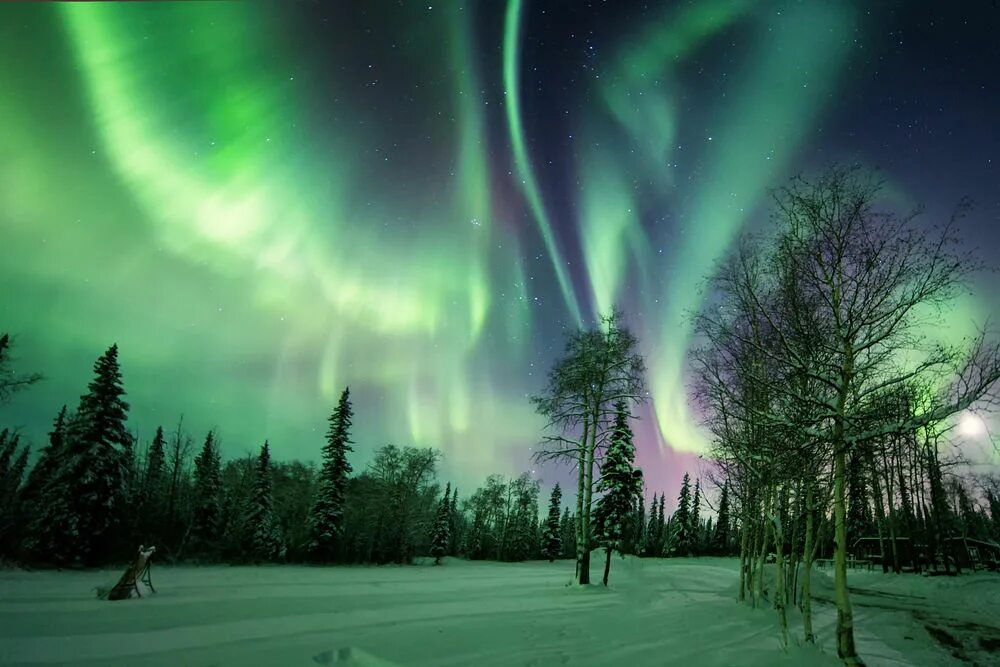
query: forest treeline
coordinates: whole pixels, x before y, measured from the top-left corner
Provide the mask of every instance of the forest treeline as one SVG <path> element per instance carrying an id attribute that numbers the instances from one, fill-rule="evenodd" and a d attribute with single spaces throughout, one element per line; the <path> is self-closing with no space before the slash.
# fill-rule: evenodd
<path id="1" fill-rule="evenodd" d="M 811 575 L 816 558 L 833 556 L 838 653 L 845 663 L 858 665 L 847 573 L 848 558 L 873 544 L 885 570 L 953 570 L 959 565 L 958 542 L 1000 540 L 1000 478 L 971 476 L 948 439 L 956 414 L 998 402 L 1000 345 L 984 330 L 951 345 L 935 335 L 949 323 L 949 307 L 983 267 L 957 233 L 965 204 L 944 224 L 929 228 L 882 209 L 879 181 L 860 169 L 834 166 L 814 180 L 799 178 L 774 191 L 774 220 L 767 233 L 744 236 L 708 278 L 702 310 L 694 315 L 696 345 L 689 360 L 692 389 L 711 439 L 706 487 L 686 476 L 670 516 L 662 493 L 646 509 L 631 427 L 636 408 L 648 399 L 639 344 L 616 310 L 600 318 L 598 325 L 571 331 L 541 393 L 530 400 L 547 425 L 536 460 L 566 463 L 575 471 L 575 490 L 554 488 L 542 513 L 539 483 L 527 474 L 512 478 L 495 475 L 465 497 L 438 479 L 440 454 L 434 450 L 386 445 L 360 473 L 351 464 L 352 405 L 346 388 L 331 415 L 321 465 L 272 461 L 270 443 L 244 458 L 222 462 L 215 433 L 194 440 L 179 423 L 140 447 L 126 428 L 127 407 L 115 345 L 96 361 L 93 380 L 75 408 L 58 412 L 48 442 L 29 471 L 28 453 L 15 434 L 3 432 L 0 450 L 0 555 L 29 562 L 98 564 L 128 557 L 139 543 L 155 543 L 172 561 L 237 562 L 405 563 L 420 555 L 506 560 L 573 558 L 576 583 L 589 584 L 591 554 L 604 549 L 604 584 L 615 553 L 645 556 L 739 555 L 739 601 L 776 609 L 784 641 L 788 641 L 787 608 L 795 603 L 803 613 L 805 642 L 812 642 Z M 12 372 L 7 335 L 0 339 L 0 401 L 39 379 Z"/>
<path id="2" fill-rule="evenodd" d="M 265 441 L 256 453 L 223 462 L 217 435 L 212 430 L 196 441 L 180 420 L 167 430 L 159 426 L 151 440 L 142 444 L 127 428 L 128 409 L 116 345 L 111 347 L 94 364 L 94 377 L 74 410 L 63 407 L 56 415 L 46 443 L 29 468 L 29 450 L 16 433 L 0 430 L 0 556 L 14 562 L 55 566 L 96 566 L 129 560 L 139 544 L 156 545 L 161 557 L 173 562 L 226 563 L 300 562 L 349 563 L 410 563 L 415 556 L 442 555 L 505 561 L 573 558 L 576 550 L 575 515 L 562 505 L 562 492 L 557 483 L 549 497 L 547 513 L 539 513 L 540 483 L 527 473 L 513 478 L 493 474 L 465 498 L 438 479 L 439 452 L 429 448 L 383 446 L 361 474 L 354 474 L 350 461 L 353 408 L 346 388 L 331 416 L 321 464 L 272 460 L 272 445 Z M 638 495 L 632 499 L 618 549 L 623 553 L 656 556 L 684 553 L 730 553 L 734 526 L 700 517 L 700 485 L 692 489 L 686 475 L 676 515 L 665 517 L 663 496 L 655 498 L 648 516 Z M 10 337 L 0 338 L 0 366 L 11 390 L 38 378 L 14 376 L 10 366 Z M 595 517 L 594 535 L 606 530 Z"/>

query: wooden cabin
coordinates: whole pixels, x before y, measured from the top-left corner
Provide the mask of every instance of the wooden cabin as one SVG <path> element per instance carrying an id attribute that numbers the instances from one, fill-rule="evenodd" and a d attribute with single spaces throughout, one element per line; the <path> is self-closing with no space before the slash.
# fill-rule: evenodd
<path id="1" fill-rule="evenodd" d="M 948 551 L 961 568 L 975 571 L 981 569 L 996 571 L 1000 568 L 1000 544 L 993 542 L 958 536 L 943 539 Z"/>

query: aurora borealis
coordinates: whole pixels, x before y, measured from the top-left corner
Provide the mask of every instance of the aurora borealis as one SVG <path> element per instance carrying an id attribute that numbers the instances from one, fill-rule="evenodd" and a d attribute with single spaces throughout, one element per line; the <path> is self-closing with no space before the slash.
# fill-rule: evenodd
<path id="1" fill-rule="evenodd" d="M 326 418 L 344 384 L 353 389 L 358 462 L 386 442 L 439 447 L 451 478 L 473 485 L 488 473 L 523 471 L 542 427 L 525 396 L 539 391 L 565 331 L 618 303 L 641 340 L 649 371 L 650 406 L 636 434 L 649 488 L 675 491 L 675 483 L 706 444 L 688 403 L 684 368 L 692 340 L 687 314 L 701 305 L 700 282 L 743 230 L 767 223 L 769 186 L 835 159 L 880 166 L 899 206 L 927 205 L 926 224 L 940 221 L 963 194 L 978 202 L 964 233 L 994 263 L 1000 242 L 1000 156 L 997 9 L 985 1 L 949 8 L 898 3 L 742 1 L 561 3 L 524 0 L 488 3 L 375 1 L 360 3 L 78 3 L 0 6 L 0 285 L 0 328 L 17 336 L 18 367 L 43 372 L 47 380 L 0 410 L 2 420 L 40 439 L 62 403 L 73 403 L 85 387 L 92 361 L 112 342 L 119 342 L 133 425 L 144 440 L 182 415 L 194 434 L 218 427 L 225 456 L 236 456 L 269 438 L 276 458 L 317 459 Z M 947 335 L 958 338 L 1000 311 L 997 274 L 988 274 L 957 307 Z"/>

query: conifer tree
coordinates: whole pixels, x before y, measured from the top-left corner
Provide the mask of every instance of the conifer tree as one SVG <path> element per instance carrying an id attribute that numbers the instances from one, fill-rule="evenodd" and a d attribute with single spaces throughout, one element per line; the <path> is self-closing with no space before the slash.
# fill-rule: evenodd
<path id="1" fill-rule="evenodd" d="M 20 447 L 20 437 L 16 434 L 4 429 L 0 434 L 0 555 L 13 554 L 20 539 L 23 514 L 21 510 L 21 486 L 27 464 L 28 446 Z"/>
<path id="2" fill-rule="evenodd" d="M 431 543 L 431 547 L 430 554 L 435 557 L 434 565 L 440 565 L 441 558 L 446 555 L 450 538 L 449 516 L 451 511 L 451 504 L 449 499 L 450 491 L 450 482 L 446 487 L 446 491 L 444 496 L 438 506 Z"/>
<path id="3" fill-rule="evenodd" d="M 282 547 L 274 516 L 269 444 L 266 440 L 257 461 L 254 477 L 252 495 L 249 503 L 247 521 L 249 544 L 249 554 L 254 562 L 271 561 L 281 556 Z"/>
<path id="4" fill-rule="evenodd" d="M 95 378 L 89 383 L 88 392 L 82 396 L 74 419 L 66 425 L 65 443 L 56 474 L 50 483 L 45 485 L 34 522 L 34 545 L 41 559 L 62 563 L 78 559 L 89 565 L 101 564 L 109 557 L 108 546 L 114 543 L 114 531 L 119 524 L 126 475 L 125 464 L 131 437 L 125 425 L 129 405 L 124 400 L 117 345 L 112 345 L 94 364 Z"/>
<path id="5" fill-rule="evenodd" d="M 213 431 L 208 432 L 202 450 L 195 461 L 194 478 L 194 512 L 192 528 L 192 539 L 195 550 L 204 555 L 216 555 L 220 541 L 222 504 L 221 461 Z"/>
<path id="6" fill-rule="evenodd" d="M 310 515 L 311 551 L 314 557 L 322 562 L 329 562 L 336 558 L 337 543 L 343 532 L 345 493 L 352 467 L 347 458 L 347 452 L 351 451 L 350 429 L 352 422 L 352 411 L 349 388 L 345 388 L 334 411 L 330 416 L 326 444 L 323 450 L 323 464 L 320 476 L 318 493 Z"/>
<path id="7" fill-rule="evenodd" d="M 607 552 L 603 582 L 607 586 L 612 554 L 616 551 L 623 556 L 626 526 L 632 519 L 635 503 L 642 493 L 642 473 L 634 467 L 635 453 L 632 432 L 628 422 L 630 415 L 624 401 L 616 404 L 616 418 L 610 443 L 601 467 L 601 477 L 597 489 L 604 494 L 598 502 L 597 513 L 601 520 L 601 530 L 597 537 Z"/>
<path id="8" fill-rule="evenodd" d="M 719 504 L 718 519 L 715 525 L 714 535 L 712 537 L 712 551 L 718 555 L 729 555 L 730 551 L 730 514 L 729 491 L 728 480 L 723 487 Z"/>
<path id="9" fill-rule="evenodd" d="M 636 555 L 640 555 L 644 554 L 646 541 L 645 508 L 642 498 L 637 499 L 634 522 L 634 551 Z"/>
<path id="10" fill-rule="evenodd" d="M 697 556 L 700 545 L 701 537 L 700 502 L 701 502 L 700 491 L 700 480 L 696 479 L 695 490 L 694 497 L 692 503 L 688 529 L 690 547 L 694 552 Z"/>
<path id="11" fill-rule="evenodd" d="M 23 492 L 24 502 L 31 505 L 38 501 L 44 486 L 54 478 L 60 462 L 62 449 L 65 441 L 66 429 L 68 421 L 66 405 L 63 405 L 53 424 L 53 429 L 49 434 L 48 444 L 44 447 L 29 474 Z"/>
<path id="12" fill-rule="evenodd" d="M 658 497 L 655 493 L 651 503 L 648 526 L 646 532 L 646 541 L 644 547 L 646 555 L 654 557 L 658 555 L 658 545 L 657 530 L 658 515 L 657 511 L 658 505 Z"/>
<path id="13" fill-rule="evenodd" d="M 678 508 L 674 515 L 675 525 L 675 534 L 677 537 L 677 549 L 680 555 L 687 555 L 690 553 L 692 546 L 691 542 L 692 536 L 690 532 L 691 518 L 691 502 L 690 479 L 689 474 L 685 472 L 682 482 L 682 486 L 678 498 Z"/>
<path id="14" fill-rule="evenodd" d="M 158 426 L 146 455 L 146 463 L 139 493 L 139 516 L 138 520 L 139 532 L 138 538 L 140 543 L 158 545 L 166 533 L 164 524 L 167 519 L 166 454 L 165 450 L 166 442 L 162 426 Z"/>
<path id="15" fill-rule="evenodd" d="M 575 518 L 571 515 L 568 507 L 565 507 L 560 522 L 561 548 L 561 558 L 570 558 L 574 557 L 576 551 L 575 538 Z"/>
<path id="16" fill-rule="evenodd" d="M 666 537 L 667 524 L 665 514 L 665 493 L 661 493 L 657 509 L 656 536 L 656 540 L 655 547 L 657 556 L 667 555 L 667 551 L 664 546 Z"/>
<path id="17" fill-rule="evenodd" d="M 562 554 L 562 535 L 560 523 L 560 510 L 562 495 L 560 485 L 556 483 L 551 493 L 548 514 L 542 536 L 542 554 L 552 562 Z"/>
<path id="18" fill-rule="evenodd" d="M 162 493 L 162 486 L 164 482 L 165 466 L 165 438 L 162 426 L 158 426 L 147 456 L 147 461 L 144 484 L 147 497 L 151 498 Z"/>
<path id="19" fill-rule="evenodd" d="M 449 530 L 450 534 L 449 547 L 449 554 L 452 556 L 457 556 L 460 543 L 461 543 L 461 522 L 462 518 L 458 506 L 458 488 L 456 487 L 453 492 L 449 513 Z"/>

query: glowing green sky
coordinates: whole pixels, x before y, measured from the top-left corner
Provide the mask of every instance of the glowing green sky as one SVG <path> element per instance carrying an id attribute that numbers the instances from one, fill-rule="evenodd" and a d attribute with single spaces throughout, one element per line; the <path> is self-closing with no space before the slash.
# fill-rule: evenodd
<path id="1" fill-rule="evenodd" d="M 618 302 L 643 342 L 653 407 L 640 431 L 640 463 L 649 468 L 704 446 L 684 388 L 685 358 L 692 341 L 686 313 L 700 305 L 699 282 L 745 226 L 765 219 L 766 189 L 795 171 L 844 154 L 873 160 L 866 141 L 830 143 L 831 118 L 845 115 L 842 91 L 864 89 L 867 70 L 857 47 L 875 20 L 847 3 L 714 2 L 621 10 L 602 34 L 579 7 L 566 13 L 566 35 L 545 32 L 556 11 L 527 0 L 512 0 L 492 12 L 457 3 L 402 7 L 378 1 L 366 9 L 295 9 L 244 3 L 91 3 L 0 7 L 0 220 L 3 329 L 18 335 L 21 361 L 48 376 L 45 384 L 11 404 L 0 417 L 38 436 L 63 402 L 75 402 L 95 356 L 118 341 L 136 429 L 144 436 L 183 413 L 192 431 L 220 428 L 224 451 L 233 456 L 270 437 L 276 457 L 314 458 L 327 414 L 346 383 L 355 398 L 359 458 L 386 442 L 440 447 L 456 480 L 523 469 L 541 426 L 525 396 L 539 390 L 565 330 Z M 997 308 L 975 296 L 962 305 L 963 327 Z"/>

